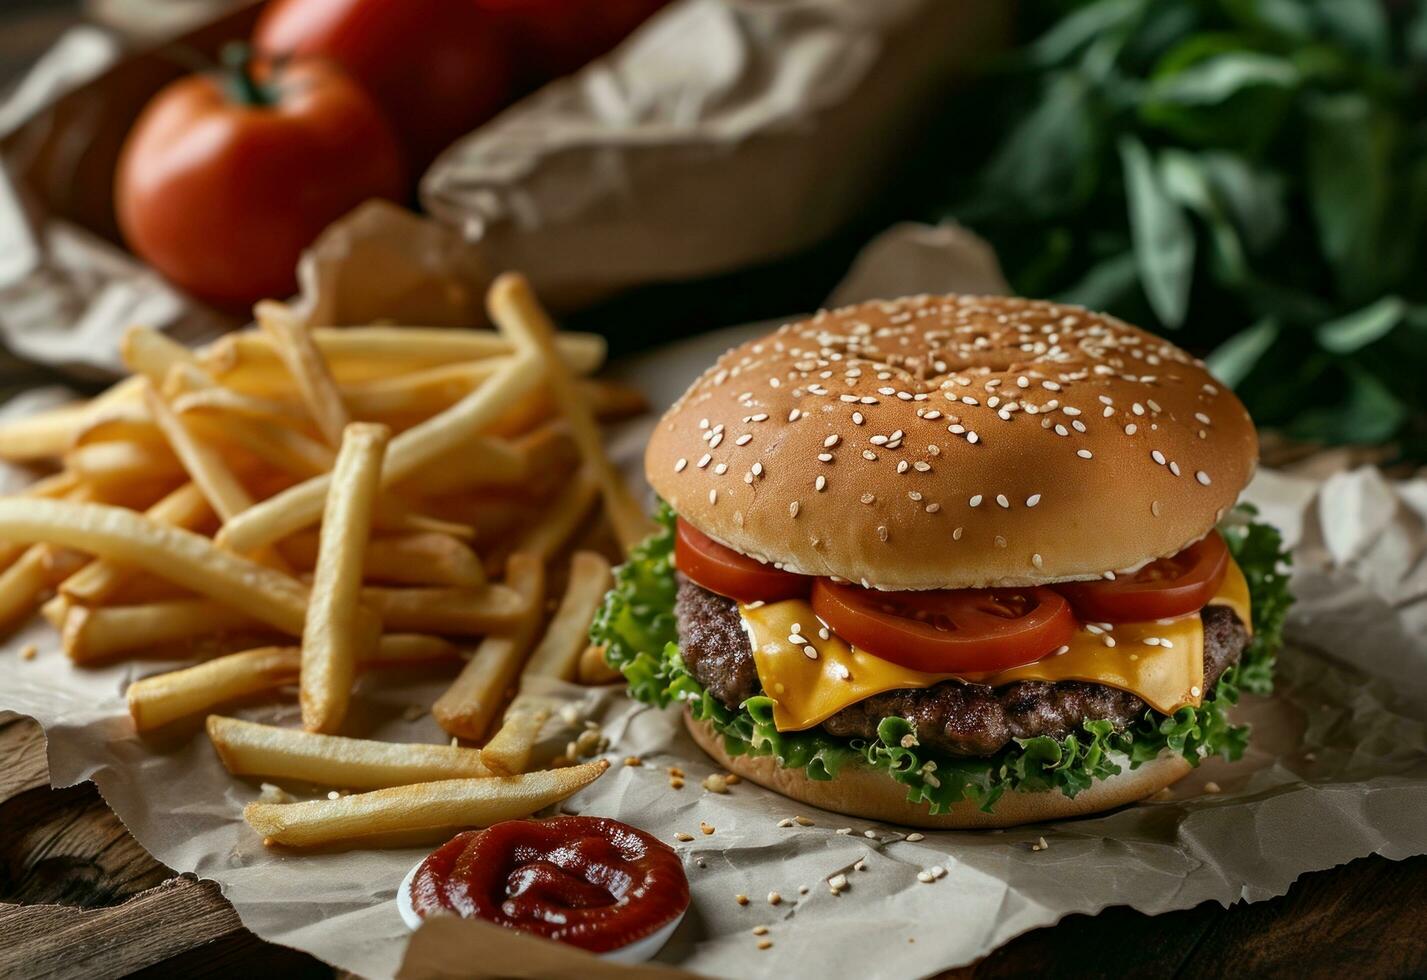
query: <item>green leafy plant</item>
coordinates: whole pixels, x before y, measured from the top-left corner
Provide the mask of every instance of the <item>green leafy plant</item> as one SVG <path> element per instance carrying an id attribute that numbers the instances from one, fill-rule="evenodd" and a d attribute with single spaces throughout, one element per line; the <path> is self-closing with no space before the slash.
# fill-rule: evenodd
<path id="1" fill-rule="evenodd" d="M 944 162 L 939 183 L 954 189 L 934 214 L 957 218 L 995 244 L 1013 287 L 1022 294 L 1053 297 L 1116 313 L 1207 354 L 1211 369 L 1237 389 L 1257 419 L 1304 440 L 1371 443 L 1397 439 L 1413 457 L 1427 456 L 1427 0 L 1028 0 L 1021 6 L 1028 39 L 969 99 L 952 104 L 948 127 L 960 138 L 933 157 Z"/>
<path id="2" fill-rule="evenodd" d="M 1240 662 L 1223 674 L 1212 697 L 1167 717 L 1150 711 L 1122 732 L 1106 721 L 1090 721 L 1060 740 L 1045 736 L 1017 741 L 990 758 L 955 758 L 939 755 L 915 743 L 913 726 L 900 716 L 882 719 L 875 739 L 840 739 L 819 731 L 779 732 L 772 721 L 772 700 L 760 694 L 733 711 L 711 696 L 687 671 L 680 656 L 673 608 L 676 588 L 672 563 L 674 514 L 664 505 L 659 512 L 660 530 L 642 543 L 616 572 L 616 581 L 591 629 L 592 641 L 606 645 L 606 659 L 624 674 L 633 698 L 660 707 L 682 702 L 696 720 L 710 723 L 722 736 L 729 755 L 774 755 L 784 768 L 803 769 L 811 779 L 832 780 L 843 766 L 856 763 L 879 770 L 907 787 L 909 801 L 925 803 L 934 814 L 966 798 L 989 810 L 1006 790 L 1059 791 L 1071 797 L 1099 780 L 1172 751 L 1195 765 L 1212 754 L 1238 759 L 1247 743 L 1248 728 L 1231 724 L 1225 713 L 1244 690 L 1263 695 L 1271 692 L 1273 661 L 1290 601 L 1284 569 L 1288 561 L 1276 529 L 1253 521 L 1251 511 L 1241 508 L 1224 528 L 1225 537 L 1250 586 L 1255 632 Z"/>

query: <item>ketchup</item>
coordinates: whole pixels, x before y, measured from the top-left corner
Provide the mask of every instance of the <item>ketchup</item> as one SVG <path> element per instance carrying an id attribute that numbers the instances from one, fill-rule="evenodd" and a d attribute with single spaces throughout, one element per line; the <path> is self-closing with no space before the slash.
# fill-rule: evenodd
<path id="1" fill-rule="evenodd" d="M 683 913 L 690 901 L 688 883 L 678 856 L 670 847 L 637 828 L 607 818 L 566 816 L 545 820 L 511 820 L 481 830 L 461 833 L 428 857 L 416 872 L 411 887 L 412 906 L 422 917 L 444 911 L 534 933 L 596 953 L 614 950 L 653 933 Z"/>

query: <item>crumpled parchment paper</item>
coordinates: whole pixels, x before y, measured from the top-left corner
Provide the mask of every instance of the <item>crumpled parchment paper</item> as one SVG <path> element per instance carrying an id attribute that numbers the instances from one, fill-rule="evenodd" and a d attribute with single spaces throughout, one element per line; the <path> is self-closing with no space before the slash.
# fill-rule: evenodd
<path id="1" fill-rule="evenodd" d="M 1245 495 L 1294 542 L 1298 595 L 1273 699 L 1247 698 L 1238 713 L 1256 726 L 1248 756 L 1237 764 L 1209 761 L 1163 798 L 1092 818 L 1003 831 L 932 833 L 913 843 L 899 829 L 812 810 L 744 782 L 719 796 L 699 787 L 713 767 L 685 735 L 676 715 L 634 704 L 614 689 L 554 688 L 611 737 L 610 773 L 564 805 L 572 811 L 622 818 L 672 842 L 680 830 L 695 838 L 675 845 L 684 856 L 694 898 L 689 915 L 658 959 L 671 967 L 714 975 L 910 977 L 969 962 L 1023 931 L 1120 903 L 1153 913 L 1214 901 L 1260 900 L 1283 893 L 1298 875 L 1375 852 L 1397 860 L 1427 849 L 1427 479 L 1396 483 L 1367 468 L 1310 479 L 1263 470 Z M 227 777 L 201 734 L 141 740 L 130 730 L 122 693 L 130 679 L 173 665 L 139 661 L 80 671 L 66 662 L 49 627 L 35 625 L 0 648 L 0 706 L 38 718 L 48 733 L 52 780 L 59 786 L 90 778 L 139 841 L 167 866 L 217 880 L 251 930 L 366 976 L 594 976 L 592 963 L 567 949 L 470 922 L 433 922 L 409 941 L 392 902 L 396 886 L 422 849 L 305 854 L 268 851 L 240 819 L 241 806 L 257 796 L 257 782 Z M 351 732 L 384 739 L 446 740 L 422 708 L 441 692 L 450 673 L 434 669 L 363 676 Z M 965 269 L 984 259 L 983 245 L 959 229 L 896 228 L 866 253 L 891 255 L 897 276 L 908 247 L 921 254 L 929 276 L 962 275 L 967 289 L 996 287 L 994 266 L 979 278 Z M 700 337 L 618 366 L 663 406 L 723 348 L 771 324 Z M 612 447 L 635 474 L 650 419 L 619 432 Z M 241 716 L 294 724 L 298 708 L 293 702 L 239 709 Z M 546 732 L 545 750 L 556 753 L 574 730 L 557 718 Z M 878 262 L 860 263 L 860 289 L 877 290 Z M 773 947 L 758 951 L 751 927 L 767 924 Z M 916 873 L 937 864 L 948 872 L 933 884 L 919 882 Z M 825 879 L 846 873 L 851 887 L 834 897 Z M 688 773 L 683 790 L 669 788 L 669 765 Z M 812 818 L 813 826 L 777 826 L 794 813 Z M 39 644 L 40 656 L 27 662 L 17 652 L 28 642 Z M 941 239 L 940 262 L 925 243 Z"/>

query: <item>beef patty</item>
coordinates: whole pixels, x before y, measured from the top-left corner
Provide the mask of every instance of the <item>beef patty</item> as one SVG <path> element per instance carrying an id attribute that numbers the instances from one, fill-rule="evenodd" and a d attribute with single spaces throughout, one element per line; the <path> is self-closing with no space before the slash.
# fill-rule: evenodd
<path id="1" fill-rule="evenodd" d="M 899 689 L 878 694 L 845 708 L 825 720 L 820 727 L 833 736 L 871 738 L 884 717 L 902 716 L 915 726 L 919 743 L 953 756 L 989 756 L 1015 738 L 1060 737 L 1080 728 L 1082 721 L 1105 719 L 1122 728 L 1143 715 L 1148 706 L 1133 694 L 1100 684 L 1076 681 L 1018 681 L 997 688 L 949 680 L 923 689 Z M 761 690 L 749 639 L 742 626 L 735 602 L 702 588 L 680 575 L 676 607 L 681 652 L 687 670 L 720 702 L 734 710 Z M 1204 686 L 1206 698 L 1228 667 L 1237 662 L 1248 641 L 1247 631 L 1234 612 L 1226 607 L 1210 606 L 1201 611 L 1204 629 Z"/>

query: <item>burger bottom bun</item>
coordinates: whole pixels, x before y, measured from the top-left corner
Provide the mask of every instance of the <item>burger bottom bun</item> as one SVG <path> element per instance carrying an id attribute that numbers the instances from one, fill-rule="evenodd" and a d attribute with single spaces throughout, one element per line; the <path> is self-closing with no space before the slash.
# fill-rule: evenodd
<path id="1" fill-rule="evenodd" d="M 929 814 L 927 805 L 907 802 L 907 788 L 884 773 L 861 766 L 846 766 L 833 781 L 810 780 L 802 770 L 780 768 L 774 756 L 730 756 L 723 750 L 722 739 L 708 724 L 697 722 L 685 711 L 685 725 L 697 744 L 723 768 L 780 794 L 827 811 L 899 825 L 941 830 L 999 828 L 1090 815 L 1139 801 L 1182 779 L 1190 770 L 1190 764 L 1180 756 L 1165 756 L 1097 782 L 1071 799 L 1058 791 L 1006 792 L 997 802 L 992 813 L 983 812 L 973 801 L 961 801 L 942 814 Z"/>

